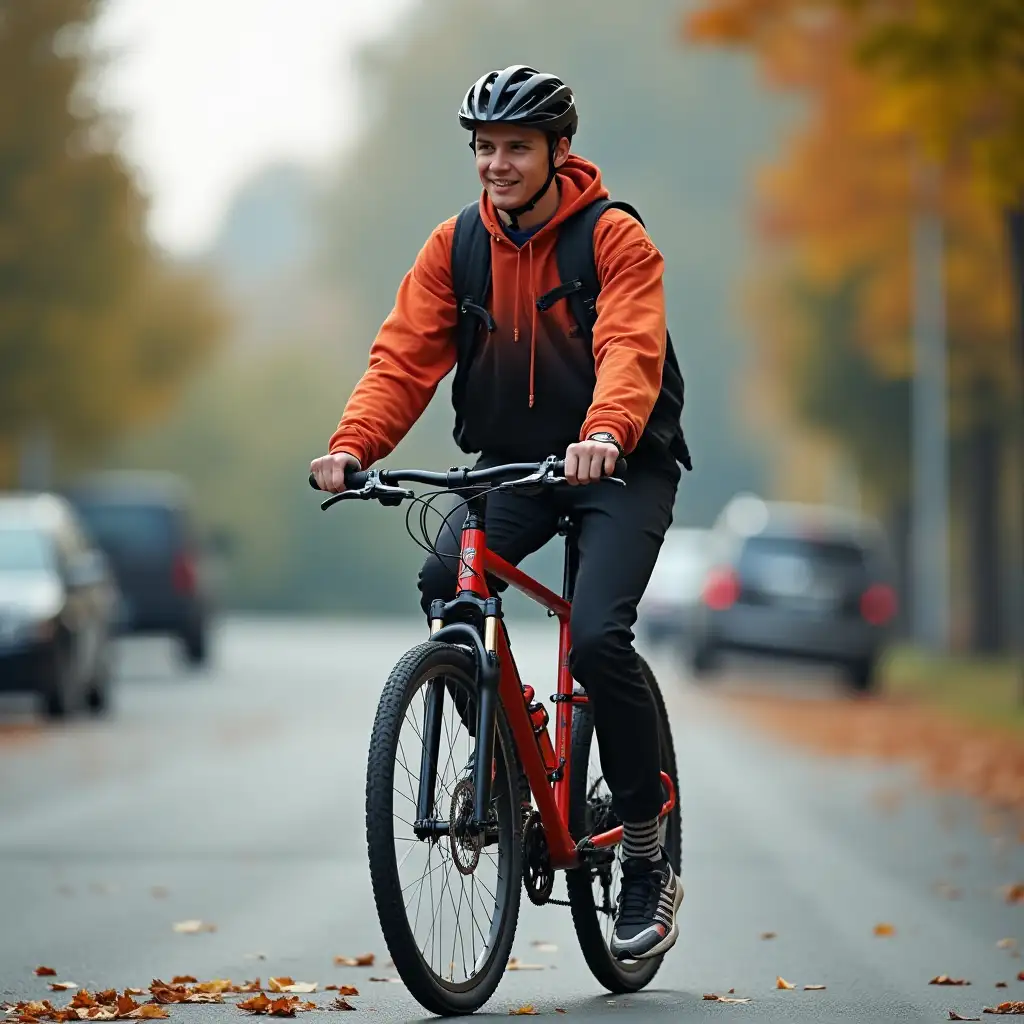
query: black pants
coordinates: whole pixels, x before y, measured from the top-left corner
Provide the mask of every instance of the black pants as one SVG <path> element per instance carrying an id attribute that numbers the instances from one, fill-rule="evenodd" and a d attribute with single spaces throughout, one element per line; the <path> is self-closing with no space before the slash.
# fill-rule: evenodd
<path id="1" fill-rule="evenodd" d="M 576 486 L 560 485 L 538 495 L 494 491 L 487 496 L 486 521 L 488 547 L 514 565 L 555 537 L 558 517 L 571 512 L 578 523 L 580 560 L 570 623 L 571 636 L 570 670 L 590 696 L 603 773 L 612 795 L 614 812 L 624 821 L 643 821 L 656 817 L 662 804 L 656 706 L 642 675 L 632 640 L 637 605 L 650 579 L 665 534 L 670 525 L 681 470 L 671 457 L 661 454 L 629 459 L 627 487 L 598 483 Z M 450 529 L 442 526 L 435 547 L 448 558 L 428 557 L 418 576 L 422 607 L 426 615 L 431 600 L 453 598 L 464 510 L 448 519 Z M 477 468 L 509 460 L 482 457 Z"/>

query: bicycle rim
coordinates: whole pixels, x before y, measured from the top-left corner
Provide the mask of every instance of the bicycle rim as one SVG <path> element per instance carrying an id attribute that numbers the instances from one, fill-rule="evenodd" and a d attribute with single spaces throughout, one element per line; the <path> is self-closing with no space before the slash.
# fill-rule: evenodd
<path id="1" fill-rule="evenodd" d="M 371 877 L 382 929 L 397 970 L 416 999 L 431 1012 L 446 1014 L 471 1012 L 486 1002 L 503 975 L 515 931 L 520 897 L 520 843 L 518 810 L 510 780 L 515 777 L 513 744 L 499 707 L 497 720 L 491 807 L 493 828 L 482 846 L 444 834 L 419 840 L 413 832 L 427 698 L 433 683 L 445 682 L 432 821 L 448 821 L 464 812 L 472 791 L 463 780 L 470 779 L 475 741 L 465 723 L 475 724 L 474 662 L 465 651 L 450 645 L 429 642 L 413 650 L 394 669 L 382 695 L 371 741 L 367 781 L 367 830 Z"/>

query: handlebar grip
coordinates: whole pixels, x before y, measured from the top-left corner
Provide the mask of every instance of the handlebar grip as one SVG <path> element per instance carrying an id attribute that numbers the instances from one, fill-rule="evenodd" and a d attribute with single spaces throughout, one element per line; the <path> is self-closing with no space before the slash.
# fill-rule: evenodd
<path id="1" fill-rule="evenodd" d="M 364 487 L 368 476 L 369 471 L 365 470 L 356 470 L 352 469 L 346 471 L 345 480 L 346 490 L 358 490 Z M 312 473 L 310 473 L 308 479 L 310 486 L 315 490 L 321 491 Z"/>
<path id="2" fill-rule="evenodd" d="M 616 462 L 612 475 L 623 480 L 628 468 L 627 459 L 623 456 L 619 456 Z M 557 476 L 564 476 L 565 470 L 565 460 L 558 460 L 554 465 Z"/>

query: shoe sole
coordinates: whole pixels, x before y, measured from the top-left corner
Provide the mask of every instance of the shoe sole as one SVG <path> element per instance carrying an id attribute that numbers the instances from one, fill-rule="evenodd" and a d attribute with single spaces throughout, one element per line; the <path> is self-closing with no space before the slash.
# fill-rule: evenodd
<path id="1" fill-rule="evenodd" d="M 665 953 L 674 945 L 678 938 L 679 930 L 677 915 L 684 897 L 683 886 L 677 876 L 672 927 L 666 936 L 650 949 L 642 953 L 635 953 L 626 948 L 615 949 L 614 938 L 610 950 L 614 959 L 618 961 L 637 961 L 656 957 Z"/>

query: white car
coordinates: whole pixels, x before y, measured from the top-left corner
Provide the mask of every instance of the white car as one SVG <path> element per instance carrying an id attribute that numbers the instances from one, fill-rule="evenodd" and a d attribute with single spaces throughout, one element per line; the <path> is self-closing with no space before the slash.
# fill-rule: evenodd
<path id="1" fill-rule="evenodd" d="M 638 625 L 649 644 L 685 641 L 693 628 L 693 617 L 699 603 L 708 561 L 708 530 L 693 528 L 671 528 L 666 535 L 651 580 L 638 606 Z"/>

